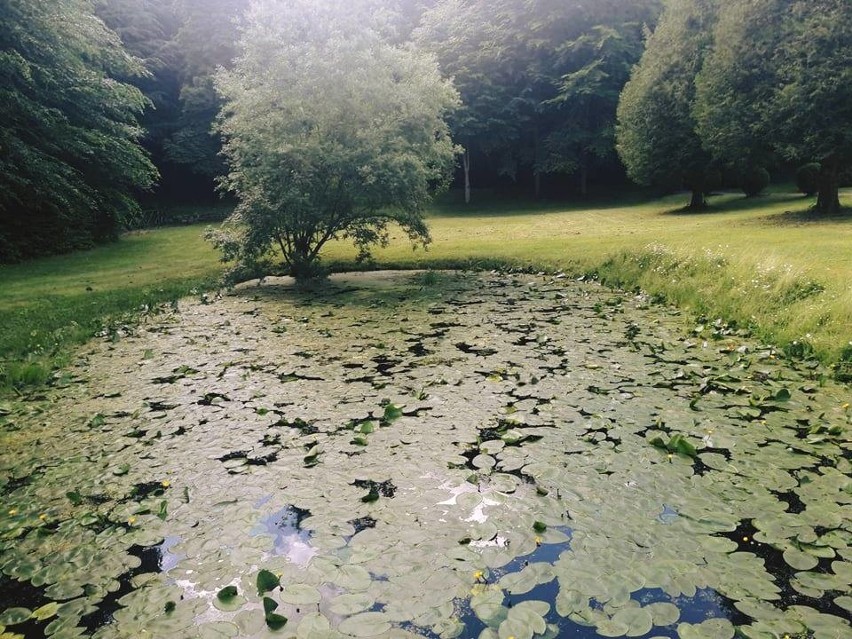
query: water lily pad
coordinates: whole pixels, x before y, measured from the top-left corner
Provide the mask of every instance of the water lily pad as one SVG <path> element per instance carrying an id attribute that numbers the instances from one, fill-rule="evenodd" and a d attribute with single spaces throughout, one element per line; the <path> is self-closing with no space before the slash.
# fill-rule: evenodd
<path id="1" fill-rule="evenodd" d="M 217 592 L 216 598 L 220 601 L 224 603 L 229 602 L 238 596 L 238 590 L 236 586 L 230 585 L 223 588 Z"/>
<path id="2" fill-rule="evenodd" d="M 480 454 L 475 457 L 472 461 L 473 466 L 479 469 L 486 469 L 493 468 L 496 463 L 495 459 L 489 455 L 484 454 Z"/>
<path id="3" fill-rule="evenodd" d="M 372 580 L 371 576 L 367 570 L 361 566 L 353 565 L 346 565 L 340 567 L 334 578 L 334 584 L 342 588 L 351 592 L 357 592 L 366 590 L 369 586 Z"/>
<path id="4" fill-rule="evenodd" d="M 479 619 L 488 625 L 496 625 L 505 618 L 508 610 L 503 604 L 505 597 L 502 589 L 498 587 L 484 587 L 475 593 L 470 602 L 471 608 Z"/>
<path id="5" fill-rule="evenodd" d="M 523 594 L 532 590 L 540 584 L 547 583 L 553 580 L 555 576 L 552 566 L 546 563 L 538 562 L 526 566 L 520 571 L 516 573 L 510 573 L 501 578 L 499 585 L 511 594 Z"/>
<path id="6" fill-rule="evenodd" d="M 513 608 L 509 610 L 508 617 L 500 625 L 498 629 L 498 637 L 501 639 L 508 639 L 513 636 L 516 639 L 531 639 L 538 633 L 544 633 L 546 630 L 546 624 L 542 618 L 529 610 L 522 610 L 517 614 Z"/>
<path id="7" fill-rule="evenodd" d="M 39 621 L 44 621 L 56 615 L 60 607 L 59 602 L 51 602 L 40 607 L 33 611 L 32 616 L 35 619 Z"/>
<path id="8" fill-rule="evenodd" d="M 679 639 L 732 639 L 735 633 L 735 629 L 731 622 L 726 619 L 711 619 L 698 624 L 680 623 L 677 628 Z"/>
<path id="9" fill-rule="evenodd" d="M 810 554 L 806 553 L 794 548 L 789 548 L 784 551 L 783 556 L 786 563 L 792 568 L 799 571 L 804 571 L 809 570 L 817 566 L 819 562 L 817 558 Z"/>
<path id="10" fill-rule="evenodd" d="M 275 631 L 279 630 L 285 626 L 288 622 L 288 618 L 282 615 L 272 612 L 268 612 L 265 616 L 265 620 L 266 624 L 271 630 Z"/>
<path id="11" fill-rule="evenodd" d="M 296 635 L 298 639 L 328 639 L 332 634 L 329 622 L 325 617 L 318 613 L 311 613 L 303 617 L 297 628 Z"/>
<path id="12" fill-rule="evenodd" d="M 28 620 L 32 617 L 33 612 L 27 608 L 17 607 L 6 609 L 0 616 L 0 625 L 9 626 L 15 626 Z"/>
<path id="13" fill-rule="evenodd" d="M 672 625 L 678 621 L 680 617 L 680 609 L 674 604 L 666 602 L 657 602 L 644 607 L 651 614 L 652 620 L 654 625 L 663 627 Z"/>
<path id="14" fill-rule="evenodd" d="M 596 629 L 599 635 L 606 637 L 621 637 L 626 636 L 629 628 L 626 624 L 610 619 L 605 619 L 596 625 Z"/>
<path id="15" fill-rule="evenodd" d="M 349 617 L 342 621 L 338 628 L 343 633 L 357 637 L 374 637 L 382 634 L 391 629 L 392 625 L 385 614 L 378 612 L 366 612 Z"/>
<path id="16" fill-rule="evenodd" d="M 281 602 L 297 605 L 307 605 L 320 603 L 321 599 L 320 593 L 314 587 L 303 584 L 287 584 L 280 596 Z"/>
<path id="17" fill-rule="evenodd" d="M 280 585 L 280 579 L 277 575 L 266 569 L 262 569 L 257 576 L 256 582 L 258 593 L 261 595 L 276 588 Z"/>
<path id="18" fill-rule="evenodd" d="M 625 608 L 620 610 L 613 615 L 613 621 L 620 624 L 624 624 L 627 628 L 625 635 L 629 637 L 637 637 L 647 634 L 653 628 L 652 613 L 643 608 Z"/>
<path id="19" fill-rule="evenodd" d="M 834 603 L 843 609 L 852 614 L 852 596 L 844 595 L 835 598 Z"/>
<path id="20" fill-rule="evenodd" d="M 352 615 L 369 609 L 374 605 L 375 601 L 371 596 L 365 593 L 354 593 L 341 595 L 332 600 L 329 605 L 329 610 L 334 614 L 344 616 Z"/>

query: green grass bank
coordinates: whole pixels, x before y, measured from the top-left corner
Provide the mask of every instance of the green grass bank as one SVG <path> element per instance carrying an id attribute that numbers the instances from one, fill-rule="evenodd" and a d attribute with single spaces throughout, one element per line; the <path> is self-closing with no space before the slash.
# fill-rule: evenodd
<path id="1" fill-rule="evenodd" d="M 822 220 L 807 212 L 810 201 L 787 191 L 748 200 L 736 194 L 713 197 L 707 213 L 682 213 L 682 195 L 649 202 L 607 202 L 535 205 L 487 201 L 468 206 L 446 202 L 435 206 L 429 215 L 433 241 L 427 251 L 413 251 L 403 237 L 395 237 L 388 247 L 376 250 L 372 268 L 512 267 L 562 271 L 572 275 L 593 274 L 609 284 L 661 296 L 693 315 L 730 320 L 753 330 L 758 337 L 801 352 L 811 350 L 826 363 L 839 362 L 852 339 L 852 215 Z M 222 270 L 214 251 L 202 238 L 204 224 L 130 233 L 118 243 L 85 252 L 0 268 L 0 387 L 39 383 L 48 377 L 52 367 L 65 363 L 71 348 L 126 315 L 213 285 Z M 336 269 L 354 268 L 355 250 L 340 242 L 325 250 L 324 259 Z M 852 206 L 852 193 L 845 192 L 844 203 Z"/>

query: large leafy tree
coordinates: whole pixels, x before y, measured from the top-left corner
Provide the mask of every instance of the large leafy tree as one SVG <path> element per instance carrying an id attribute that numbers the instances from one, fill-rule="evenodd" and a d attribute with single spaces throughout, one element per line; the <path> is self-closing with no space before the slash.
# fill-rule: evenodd
<path id="1" fill-rule="evenodd" d="M 817 210 L 826 214 L 839 211 L 838 174 L 852 163 L 852 4 L 846 0 L 731 0 L 722 4 L 713 50 L 699 76 L 696 112 L 700 134 L 706 147 L 717 157 L 728 162 L 762 163 L 774 152 L 791 161 L 821 163 Z"/>
<path id="2" fill-rule="evenodd" d="M 308 0 L 260 0 L 250 9 L 235 69 L 217 73 L 217 85 L 225 101 L 219 128 L 225 138 L 224 152 L 232 168 L 222 185 L 236 194 L 239 202 L 228 233 L 213 237 L 228 258 L 245 267 L 255 267 L 273 248 L 281 251 L 288 272 L 301 280 L 316 275 L 320 249 L 333 238 L 350 238 L 365 258 L 371 244 L 386 241 L 390 224 L 399 224 L 413 241 L 427 242 L 429 233 L 421 215 L 434 189 L 445 184 L 456 154 L 443 117 L 457 104 L 457 94 L 449 83 L 441 79 L 436 63 L 425 54 L 388 43 L 374 22 L 375 8 L 368 0 L 352 0 L 346 4 Z"/>
<path id="3" fill-rule="evenodd" d="M 9 261 L 91 245 L 94 241 L 112 237 L 137 210 L 132 190 L 150 186 L 157 173 L 138 143 L 141 131 L 136 121 L 147 101 L 139 90 L 117 79 L 143 72 L 141 65 L 124 51 L 117 36 L 95 17 L 91 2 L 80 0 L 2 0 L 0 7 L 0 150 L 0 260 Z"/>
<path id="4" fill-rule="evenodd" d="M 656 184 L 668 187 L 685 186 L 692 192 L 690 209 L 702 209 L 705 205 L 704 196 L 711 156 L 704 148 L 696 130 L 697 125 L 694 114 L 696 95 L 695 81 L 712 43 L 712 30 L 716 18 L 718 0 L 672 0 L 667 6 L 656 29 L 648 39 L 646 49 L 621 96 L 617 114 L 618 120 L 617 131 L 618 151 L 632 179 L 642 184 Z"/>

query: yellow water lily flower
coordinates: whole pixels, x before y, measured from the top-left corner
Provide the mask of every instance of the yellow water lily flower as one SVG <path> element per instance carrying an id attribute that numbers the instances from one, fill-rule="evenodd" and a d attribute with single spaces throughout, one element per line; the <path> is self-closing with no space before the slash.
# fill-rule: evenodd
<path id="1" fill-rule="evenodd" d="M 162 487 L 167 488 L 169 488 L 171 484 L 169 480 L 165 480 L 161 482 Z"/>
<path id="2" fill-rule="evenodd" d="M 135 516 L 130 516 L 127 521 L 128 524 L 132 526 L 133 525 L 134 525 L 137 519 Z"/>
<path id="3" fill-rule="evenodd" d="M 39 515 L 39 519 L 42 521 L 46 520 L 47 519 L 47 515 L 43 513 Z"/>
<path id="4" fill-rule="evenodd" d="M 13 508 L 8 511 L 8 515 L 11 516 L 15 516 L 16 514 L 17 516 L 18 510 Z"/>
<path id="5" fill-rule="evenodd" d="M 537 546 L 540 546 L 542 543 L 542 538 L 538 536 L 535 537 L 535 542 Z"/>
<path id="6" fill-rule="evenodd" d="M 844 411 L 849 410 L 850 406 L 850 403 L 847 402 L 842 405 L 842 408 Z"/>

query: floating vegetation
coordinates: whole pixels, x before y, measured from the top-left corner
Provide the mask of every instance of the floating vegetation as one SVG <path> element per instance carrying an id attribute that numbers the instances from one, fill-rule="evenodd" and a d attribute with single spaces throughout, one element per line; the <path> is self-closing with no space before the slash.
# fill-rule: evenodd
<path id="1" fill-rule="evenodd" d="M 422 276 L 375 274 L 338 277 L 328 288 L 308 294 L 270 280 L 206 304 L 190 302 L 119 341 L 94 344 L 73 374 L 81 381 L 3 404 L 0 422 L 0 637 L 194 637 L 253 636 L 514 639 L 629 637 L 687 639 L 845 638 L 852 635 L 852 536 L 849 390 L 826 381 L 828 372 L 722 329 L 683 332 L 674 312 L 591 284 L 535 276 L 446 274 L 424 287 Z"/>

